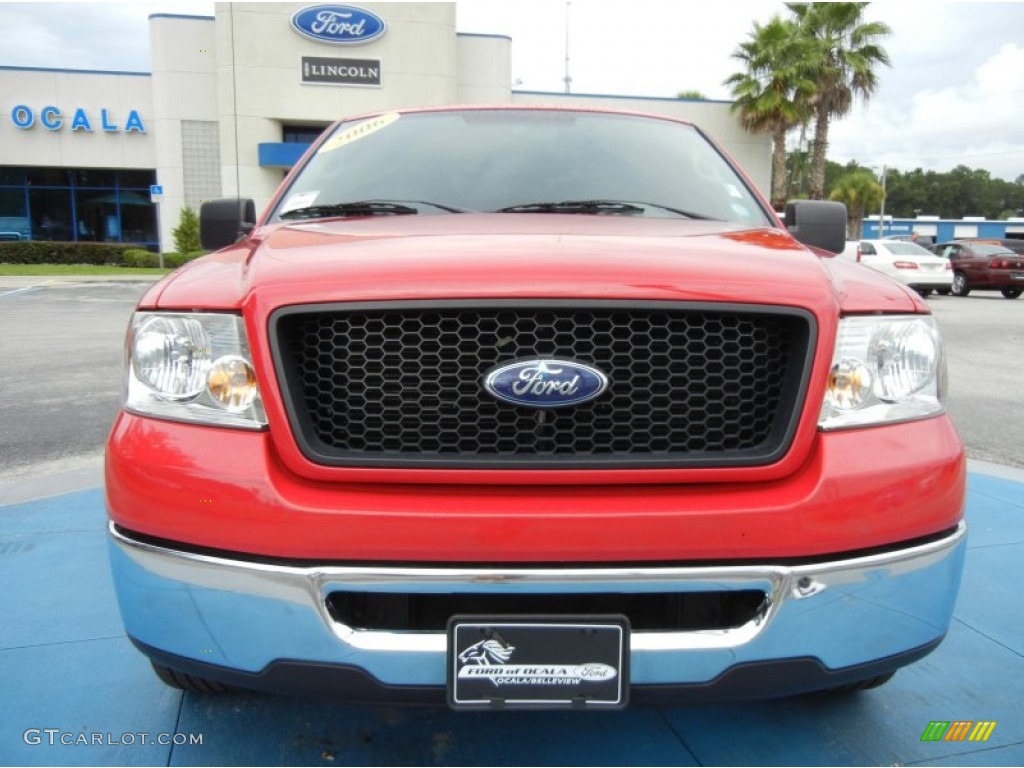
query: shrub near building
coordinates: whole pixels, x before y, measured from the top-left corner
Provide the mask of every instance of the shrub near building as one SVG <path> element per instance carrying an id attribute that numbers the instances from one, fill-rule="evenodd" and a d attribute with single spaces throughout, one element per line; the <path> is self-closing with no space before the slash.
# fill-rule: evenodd
<path id="1" fill-rule="evenodd" d="M 192 208 L 185 206 L 180 213 L 178 226 L 171 232 L 177 252 L 183 254 L 201 252 L 199 220 Z"/>
<path id="2" fill-rule="evenodd" d="M 160 266 L 160 255 L 147 250 L 135 248 L 131 248 L 124 252 L 124 266 L 131 267 L 156 268 Z M 163 267 L 175 269 L 203 254 L 202 250 L 187 253 L 171 252 L 163 254 Z"/>
<path id="3" fill-rule="evenodd" d="M 130 244 L 122 244 L 86 242 L 38 241 L 16 241 L 14 242 L 0 242 L 0 263 L 17 264 L 80 264 L 126 266 L 125 254 L 134 247 Z"/>

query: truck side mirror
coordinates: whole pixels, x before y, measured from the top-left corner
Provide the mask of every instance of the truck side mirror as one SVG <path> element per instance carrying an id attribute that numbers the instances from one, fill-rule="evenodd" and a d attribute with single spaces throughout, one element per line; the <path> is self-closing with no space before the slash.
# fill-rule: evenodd
<path id="1" fill-rule="evenodd" d="M 255 205 L 253 199 L 241 198 L 230 198 L 204 202 L 200 209 L 200 238 L 203 249 L 209 251 L 218 250 L 233 244 L 250 232 L 256 224 Z"/>
<path id="2" fill-rule="evenodd" d="M 847 218 L 846 206 L 842 203 L 827 201 L 798 200 L 788 202 L 785 209 L 784 222 L 788 230 L 799 242 L 834 253 L 841 253 L 845 246 Z"/>

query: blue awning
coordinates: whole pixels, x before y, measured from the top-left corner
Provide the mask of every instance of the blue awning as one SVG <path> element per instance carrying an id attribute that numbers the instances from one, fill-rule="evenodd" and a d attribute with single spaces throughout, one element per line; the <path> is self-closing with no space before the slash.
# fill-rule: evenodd
<path id="1" fill-rule="evenodd" d="M 276 142 L 258 144 L 258 158 L 260 167 L 289 169 L 296 164 L 303 154 L 311 145 L 310 143 Z"/>

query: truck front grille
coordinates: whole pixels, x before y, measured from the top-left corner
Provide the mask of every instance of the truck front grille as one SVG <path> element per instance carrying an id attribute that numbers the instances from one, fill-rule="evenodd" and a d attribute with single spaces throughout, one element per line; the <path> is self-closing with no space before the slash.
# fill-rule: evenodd
<path id="1" fill-rule="evenodd" d="M 743 305 L 666 303 L 493 301 L 376 303 L 298 306 L 278 310 L 271 318 L 271 340 L 284 400 L 299 447 L 315 463 L 343 466 L 498 468 L 613 468 L 759 465 L 778 460 L 791 442 L 810 366 L 814 332 L 812 316 L 799 310 Z M 482 378 L 495 366 L 534 356 L 569 359 L 597 367 L 611 379 L 607 391 L 594 401 L 565 408 L 541 410 L 500 402 L 482 388 Z"/>

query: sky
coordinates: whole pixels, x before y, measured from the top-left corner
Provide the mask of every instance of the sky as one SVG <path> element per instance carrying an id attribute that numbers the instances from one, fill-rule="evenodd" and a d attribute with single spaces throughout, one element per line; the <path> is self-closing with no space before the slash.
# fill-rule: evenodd
<path id="1" fill-rule="evenodd" d="M 880 86 L 868 102 L 857 102 L 849 115 L 832 123 L 829 159 L 893 169 L 946 171 L 960 164 L 988 170 L 993 176 L 1013 180 L 1024 174 L 1024 3 L 954 3 L 886 0 L 869 5 L 866 18 L 888 23 L 893 32 L 884 44 L 893 64 L 879 69 Z M 671 0 L 572 0 L 568 7 L 564 0 L 459 0 L 456 6 L 457 32 L 503 34 L 512 37 L 512 71 L 515 89 L 564 92 L 567 17 L 572 92 L 672 98 L 682 90 L 696 90 L 713 99 L 730 99 L 723 81 L 740 67 L 731 55 L 752 30 L 753 24 L 787 12 L 783 4 L 758 0 L 722 0 L 712 3 Z M 136 0 L 132 2 L 17 3 L 0 0 L 0 66 L 26 66 L 149 71 L 147 15 L 154 13 L 213 15 L 213 2 Z M 319 4 L 311 0 L 295 6 Z"/>

